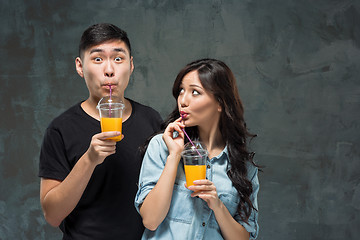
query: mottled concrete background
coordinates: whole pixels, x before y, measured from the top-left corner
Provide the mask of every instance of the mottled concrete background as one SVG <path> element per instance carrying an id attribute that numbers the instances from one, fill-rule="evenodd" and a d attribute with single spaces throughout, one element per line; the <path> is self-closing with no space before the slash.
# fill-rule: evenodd
<path id="1" fill-rule="evenodd" d="M 163 0 L 51 1 L 29 0 L 2 0 L 0 4 L 0 81 L 0 239 L 60 239 L 60 231 L 47 225 L 41 213 L 39 201 L 38 157 L 44 130 L 53 118 L 69 107 L 87 97 L 87 90 L 83 81 L 75 72 L 74 61 L 80 36 L 84 29 L 97 22 L 111 22 L 125 29 L 128 33 L 132 42 L 135 61 L 135 70 L 126 96 L 154 107 L 165 117 L 173 107 L 175 103 L 171 96 L 171 85 L 178 71 L 188 62 L 199 58 L 210 57 L 223 60 L 233 69 L 246 110 L 246 119 L 251 132 L 259 134 L 252 146 L 256 153 L 256 160 L 267 168 L 260 174 L 261 190 L 259 195 L 260 227 L 259 239 L 287 240 L 292 239 L 360 239 L 360 161 L 359 157 L 360 89 L 360 2 L 353 0 L 203 0 L 195 1 Z"/>

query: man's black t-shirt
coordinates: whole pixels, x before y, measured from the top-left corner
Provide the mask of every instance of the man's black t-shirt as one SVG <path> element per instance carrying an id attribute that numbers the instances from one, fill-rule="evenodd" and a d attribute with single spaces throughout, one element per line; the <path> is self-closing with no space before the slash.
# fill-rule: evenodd
<path id="1" fill-rule="evenodd" d="M 140 239 L 144 229 L 141 218 L 134 206 L 134 200 L 137 189 L 138 177 L 142 160 L 139 153 L 139 148 L 151 134 L 159 130 L 162 120 L 158 112 L 151 108 L 130 100 L 132 107 L 132 114 L 123 124 L 123 131 L 124 139 L 116 143 L 116 153 L 107 157 L 104 162 L 96 167 L 88 184 L 76 208 L 65 218 L 60 227 L 64 234 L 64 239 Z M 84 112 L 79 103 L 68 110 L 52 121 L 45 134 L 40 156 L 40 163 L 39 176 L 45 178 L 64 180 L 79 159 L 88 149 L 93 135 L 101 132 L 100 122 Z"/>

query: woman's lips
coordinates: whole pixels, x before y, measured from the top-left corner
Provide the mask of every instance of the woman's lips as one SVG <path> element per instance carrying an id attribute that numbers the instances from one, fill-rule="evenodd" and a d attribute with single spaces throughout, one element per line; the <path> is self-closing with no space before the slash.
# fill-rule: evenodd
<path id="1" fill-rule="evenodd" d="M 180 114 L 183 119 L 187 117 L 189 115 L 185 112 L 180 112 Z"/>

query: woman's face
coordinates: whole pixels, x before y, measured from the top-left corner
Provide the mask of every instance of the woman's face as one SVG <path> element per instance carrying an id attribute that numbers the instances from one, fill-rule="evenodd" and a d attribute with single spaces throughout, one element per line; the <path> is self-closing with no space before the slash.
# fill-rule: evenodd
<path id="1" fill-rule="evenodd" d="M 213 127 L 218 124 L 220 118 L 221 108 L 219 103 L 217 102 L 212 94 L 205 90 L 200 81 L 197 71 L 192 71 L 185 75 L 180 86 L 180 92 L 177 100 L 179 111 L 181 116 L 183 116 L 184 124 L 189 127 L 194 126 L 204 127 L 208 126 Z"/>

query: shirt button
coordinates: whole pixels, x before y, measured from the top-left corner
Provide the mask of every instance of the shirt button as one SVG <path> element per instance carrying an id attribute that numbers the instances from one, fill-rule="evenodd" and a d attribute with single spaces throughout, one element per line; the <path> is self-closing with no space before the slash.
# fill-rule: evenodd
<path id="1" fill-rule="evenodd" d="M 202 224 L 203 228 L 205 226 L 205 222 L 203 222 Z"/>

